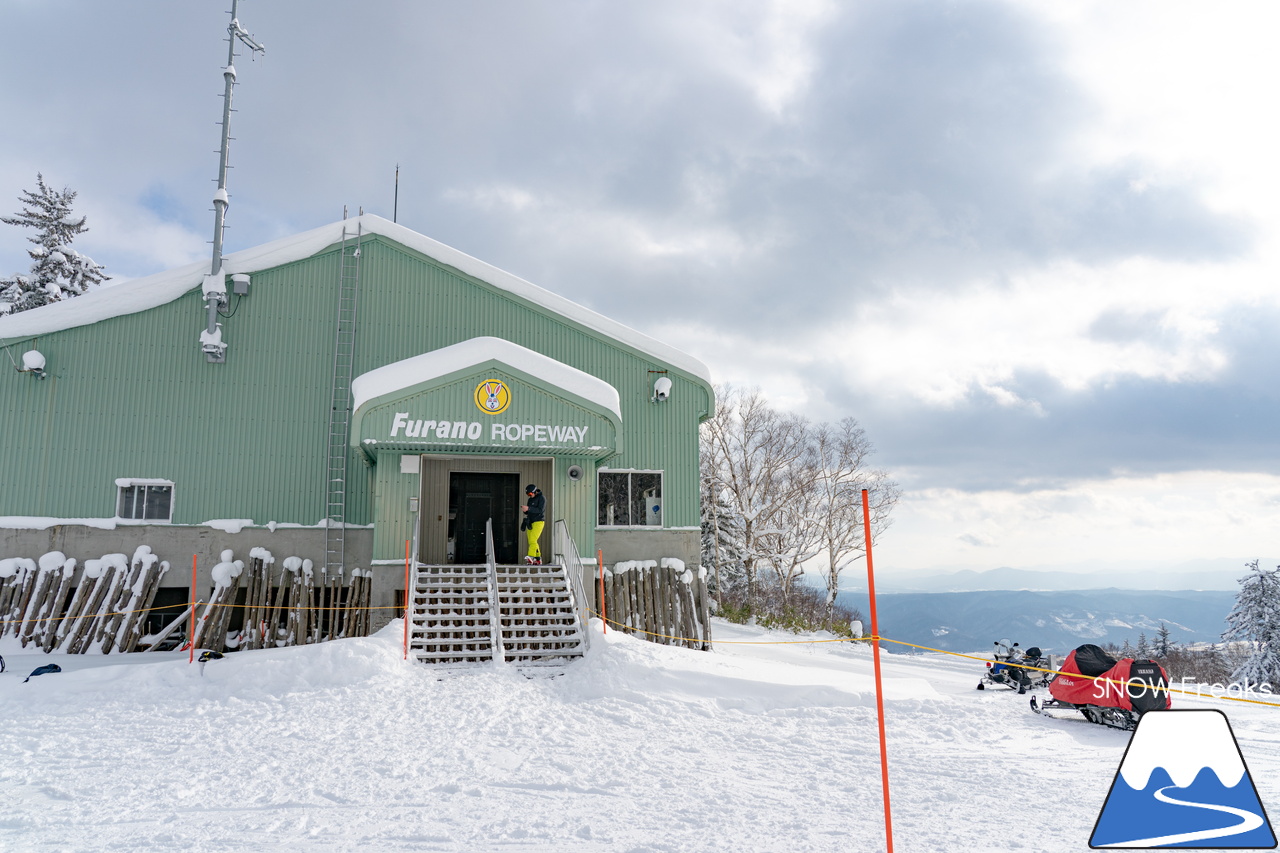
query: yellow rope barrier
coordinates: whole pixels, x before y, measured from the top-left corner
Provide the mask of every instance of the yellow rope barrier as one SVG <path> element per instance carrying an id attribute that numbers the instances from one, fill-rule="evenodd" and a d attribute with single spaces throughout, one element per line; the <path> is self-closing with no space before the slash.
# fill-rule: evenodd
<path id="1" fill-rule="evenodd" d="M 52 617 L 11 620 L 0 620 L 0 625 L 24 624 L 33 620 L 40 623 L 56 622 L 71 619 L 93 618 L 107 616 L 128 615 L 163 610 L 175 611 L 179 608 L 185 609 L 191 606 L 190 602 L 125 611 L 116 611 L 92 614 L 85 613 L 78 616 L 65 615 Z M 369 610 L 387 610 L 404 611 L 404 606 L 390 606 L 349 607 L 341 605 L 280 608 L 281 614 L 300 611 Z M 260 605 L 198 602 L 200 607 L 213 607 L 249 609 Z"/>
<path id="2" fill-rule="evenodd" d="M 715 640 L 717 645 L 814 645 L 819 644 L 880 641 L 944 655 L 987 663 L 991 662 L 987 658 L 940 649 L 884 637 L 865 636 L 860 638 L 847 638 L 753 641 Z M 703 638 L 691 638 L 651 632 L 602 617 L 599 612 L 588 609 L 589 613 L 624 632 L 689 643 L 705 643 Z M 64 620 L 129 615 L 160 610 L 174 610 L 179 607 L 191 607 L 188 603 L 132 610 L 75 616 L 65 615 L 36 621 L 46 624 Z M 350 610 L 361 611 L 388 610 L 402 611 L 404 606 L 347 607 L 342 605 L 291 607 L 281 613 L 303 611 L 309 612 Z M 1166 686 L 1167 691 L 1184 695 L 1280 708 L 1280 703 L 1268 702 L 1227 695 L 1206 697 L 1203 693 Z M 1066 675 L 1123 686 L 1128 683 L 1097 676 L 1090 676 L 1022 664 L 1005 664 L 1014 668 L 1057 675 Z M 259 605 L 220 603 L 200 603 L 205 607 L 239 608 L 246 609 Z M 21 625 L 31 620 L 0 620 L 0 627 L 15 624 Z"/>
<path id="3" fill-rule="evenodd" d="M 863 642 L 877 641 L 897 644 L 935 653 L 987 663 L 993 662 L 984 657 L 949 651 L 883 637 L 865 636 L 860 638 L 841 638 L 781 641 L 745 641 L 719 640 L 713 641 L 719 645 L 783 645 Z M 1202 698 L 1217 699 L 1280 708 L 1280 703 L 1268 702 L 1227 695 L 1221 696 L 1206 696 L 1198 691 L 1185 690 L 1166 685 L 1165 689 L 1169 692 Z M 1021 664 L 1005 664 L 1014 668 L 1057 675 L 1066 675 L 1125 687 L 1129 683 L 1098 676 L 1090 676 Z M 685 642 L 703 642 L 703 640 L 653 633 L 608 619 L 608 623 L 623 631 Z M 589 610 L 591 614 L 602 619 L 597 611 Z M 1145 682 L 1136 682 L 1146 687 Z"/>

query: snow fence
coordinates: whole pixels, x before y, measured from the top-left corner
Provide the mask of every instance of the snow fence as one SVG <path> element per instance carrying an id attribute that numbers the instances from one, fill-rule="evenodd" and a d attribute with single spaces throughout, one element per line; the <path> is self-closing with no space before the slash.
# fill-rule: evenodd
<path id="1" fill-rule="evenodd" d="M 0 560 L 0 638 L 11 636 L 48 653 L 59 649 L 71 654 L 125 652 L 158 649 L 175 634 L 183 647 L 190 643 L 192 604 L 163 626 L 156 625 L 153 613 L 174 611 L 175 607 L 155 608 L 156 593 L 170 566 L 142 544 L 130 559 L 119 553 L 85 561 L 81 569 L 61 552 L 50 552 L 39 559 L 13 558 Z M 370 633 L 371 571 L 349 569 L 346 584 L 341 572 L 328 576 L 314 571 L 312 561 L 292 556 L 283 561 L 277 575 L 274 556 L 264 548 L 253 548 L 247 566 L 226 549 L 212 571 L 213 586 L 207 597 L 195 601 L 195 647 L 217 651 L 297 645 Z"/>
<path id="2" fill-rule="evenodd" d="M 603 586 L 604 616 L 609 628 L 625 631 L 656 643 L 707 650 L 711 648 L 710 617 L 705 568 L 687 569 L 682 560 L 665 558 L 660 561 L 623 561 L 603 570 L 597 581 L 596 597 L 599 597 L 599 586 Z"/>

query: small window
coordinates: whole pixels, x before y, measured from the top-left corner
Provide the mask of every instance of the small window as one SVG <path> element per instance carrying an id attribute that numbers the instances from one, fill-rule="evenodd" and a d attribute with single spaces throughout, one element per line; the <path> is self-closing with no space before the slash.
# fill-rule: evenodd
<path id="1" fill-rule="evenodd" d="M 662 525 L 662 472 L 600 472 L 598 482 L 598 526 L 624 526 L 637 527 Z"/>
<path id="2" fill-rule="evenodd" d="M 116 517 L 125 520 L 134 520 L 170 522 L 172 513 L 173 483 L 165 481 L 143 481 L 117 480 L 118 496 Z"/>

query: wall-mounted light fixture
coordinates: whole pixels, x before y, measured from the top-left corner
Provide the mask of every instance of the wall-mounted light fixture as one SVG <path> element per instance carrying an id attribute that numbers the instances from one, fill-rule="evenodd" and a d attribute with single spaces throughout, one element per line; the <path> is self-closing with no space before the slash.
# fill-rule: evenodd
<path id="1" fill-rule="evenodd" d="M 667 401 L 670 395 L 672 387 L 672 380 L 666 376 L 660 376 L 654 381 L 652 402 L 663 402 Z"/>
<path id="2" fill-rule="evenodd" d="M 221 327 L 217 320 L 220 309 L 225 308 L 228 304 L 224 274 L 220 272 L 204 276 L 202 287 L 203 297 L 206 304 L 207 326 L 200 336 L 202 349 L 209 363 L 225 363 L 227 344 L 222 340 Z"/>
<path id="3" fill-rule="evenodd" d="M 46 364 L 46 360 L 43 354 L 38 351 L 33 349 L 24 353 L 22 357 L 23 366 L 20 372 L 27 372 L 32 376 L 39 379 L 44 379 L 48 377 L 45 371 Z"/>

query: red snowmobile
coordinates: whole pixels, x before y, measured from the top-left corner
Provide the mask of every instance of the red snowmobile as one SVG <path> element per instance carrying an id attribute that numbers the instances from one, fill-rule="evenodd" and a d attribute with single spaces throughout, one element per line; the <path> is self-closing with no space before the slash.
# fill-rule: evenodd
<path id="1" fill-rule="evenodd" d="M 1097 645 L 1085 644 L 1072 651 L 1061 666 L 1060 673 L 1049 685 L 1051 699 L 1041 704 L 1034 696 L 1030 701 L 1031 710 L 1052 717 L 1055 710 L 1079 711 L 1090 722 L 1125 730 L 1134 730 L 1142 714 L 1148 711 L 1168 709 L 1171 705 L 1167 673 L 1158 663 L 1148 660 L 1127 658 L 1117 661 Z"/>

